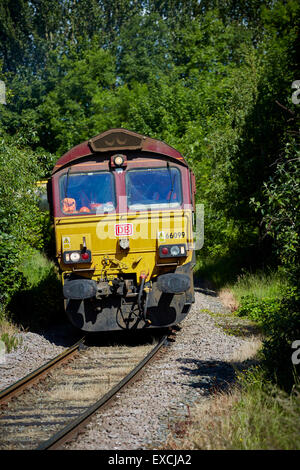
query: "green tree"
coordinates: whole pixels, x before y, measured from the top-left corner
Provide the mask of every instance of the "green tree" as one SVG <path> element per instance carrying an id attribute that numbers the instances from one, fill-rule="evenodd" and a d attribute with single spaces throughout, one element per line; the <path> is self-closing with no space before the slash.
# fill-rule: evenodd
<path id="1" fill-rule="evenodd" d="M 19 270 L 20 260 L 24 251 L 29 247 L 40 249 L 44 248 L 45 215 L 39 211 L 37 203 L 37 190 L 36 183 L 41 176 L 41 172 L 38 155 L 28 149 L 20 139 L 11 139 L 2 135 L 0 146 L 0 222 L 1 226 L 0 233 L 0 261 L 1 265 L 0 282 L 1 292 L 0 301 L 5 304 L 12 294 L 20 288 L 24 281 Z"/>
<path id="2" fill-rule="evenodd" d="M 298 286 L 300 277 L 299 268 L 300 264 L 299 255 L 299 242 L 300 222 L 299 218 L 300 208 L 300 149 L 293 138 L 291 141 L 287 142 L 279 160 L 276 163 L 276 168 L 273 174 L 265 184 L 262 192 L 265 199 L 261 202 L 252 200 L 256 208 L 261 215 L 264 229 L 264 236 L 271 235 L 275 242 L 275 250 L 282 267 L 292 283 Z"/>
<path id="3" fill-rule="evenodd" d="M 172 38 L 168 27 L 165 21 L 156 13 L 145 15 L 139 14 L 133 17 L 125 23 L 120 32 L 120 37 L 117 38 L 117 47 L 116 47 L 118 71 L 123 83 L 129 84 L 134 81 L 145 83 L 151 83 L 153 79 L 170 74 L 173 66 L 172 62 L 171 47 Z"/>

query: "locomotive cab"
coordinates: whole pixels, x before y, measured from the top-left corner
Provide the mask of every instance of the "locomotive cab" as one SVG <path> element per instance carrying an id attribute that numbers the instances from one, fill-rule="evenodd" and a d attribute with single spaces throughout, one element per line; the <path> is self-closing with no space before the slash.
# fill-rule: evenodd
<path id="1" fill-rule="evenodd" d="M 194 299 L 193 274 L 194 258 L 192 220 L 194 205 L 195 184 L 193 174 L 179 152 L 164 143 L 124 129 L 111 129 L 68 151 L 55 165 L 48 189 L 48 196 L 54 221 L 57 256 L 61 272 L 66 313 L 73 324 L 85 332 L 163 327 L 179 323 L 187 314 Z"/>

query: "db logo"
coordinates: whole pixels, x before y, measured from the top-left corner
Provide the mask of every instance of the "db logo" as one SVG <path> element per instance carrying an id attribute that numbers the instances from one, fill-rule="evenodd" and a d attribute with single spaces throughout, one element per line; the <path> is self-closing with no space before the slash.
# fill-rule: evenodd
<path id="1" fill-rule="evenodd" d="M 126 223 L 122 224 L 116 224 L 115 227 L 115 235 L 119 237 L 120 236 L 132 236 L 133 234 L 133 224 L 131 223 Z"/>

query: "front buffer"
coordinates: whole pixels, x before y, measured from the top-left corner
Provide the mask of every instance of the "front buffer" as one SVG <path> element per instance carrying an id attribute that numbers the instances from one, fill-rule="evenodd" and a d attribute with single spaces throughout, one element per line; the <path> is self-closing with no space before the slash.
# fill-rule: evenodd
<path id="1" fill-rule="evenodd" d="M 89 279 L 76 277 L 72 274 L 65 280 L 63 291 L 65 299 L 65 309 L 69 319 L 74 326 L 86 332 L 90 332 L 152 328 L 167 327 L 181 322 L 188 312 L 194 300 L 192 265 L 189 263 L 177 268 L 174 273 L 161 274 L 151 282 L 143 282 L 135 288 L 134 283 L 123 279 L 115 279 L 113 283 L 99 282 Z"/>

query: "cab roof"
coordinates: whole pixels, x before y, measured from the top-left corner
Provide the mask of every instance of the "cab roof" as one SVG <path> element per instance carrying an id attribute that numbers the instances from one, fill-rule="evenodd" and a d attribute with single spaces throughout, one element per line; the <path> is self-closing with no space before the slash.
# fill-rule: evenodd
<path id="1" fill-rule="evenodd" d="M 56 173 L 57 171 L 75 161 L 88 156 L 101 156 L 102 153 L 108 152 L 132 150 L 139 150 L 142 152 L 162 155 L 174 160 L 186 166 L 189 166 L 182 155 L 175 149 L 162 141 L 157 140 L 122 128 L 110 129 L 74 147 L 64 154 L 57 162 L 54 167 L 52 174 Z"/>

